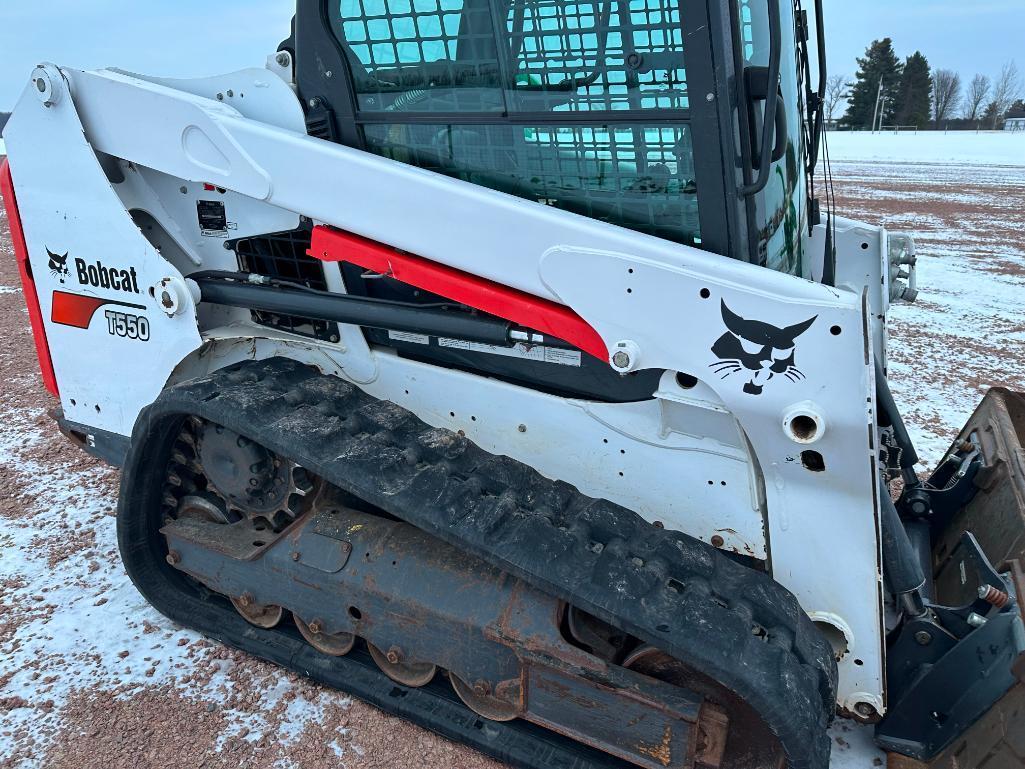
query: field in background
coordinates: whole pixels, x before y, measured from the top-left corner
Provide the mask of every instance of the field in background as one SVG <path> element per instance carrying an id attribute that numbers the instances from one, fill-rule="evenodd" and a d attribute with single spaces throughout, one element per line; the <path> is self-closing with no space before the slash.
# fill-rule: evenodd
<path id="1" fill-rule="evenodd" d="M 181 630 L 150 609 L 124 576 L 117 556 L 114 531 L 117 473 L 88 459 L 58 436 L 45 412 L 54 405 L 42 392 L 5 220 L 0 213 L 0 376 L 5 385 L 0 410 L 0 769 L 154 769 L 170 766 L 242 769 L 345 767 L 349 769 L 498 769 L 498 764 L 367 706 Z M 914 233 L 919 241 L 921 300 L 894 308 L 891 347 L 895 391 L 928 464 L 935 463 L 990 383 L 1025 389 L 1025 150 L 1025 137 L 973 139 L 959 134 L 957 147 L 941 136 L 834 135 L 830 139 L 840 210 L 848 216 Z M 869 732 L 843 723 L 834 728 L 834 769 L 863 769 L 881 765 L 881 756 L 868 746 Z M 945 161 L 922 161 L 923 140 Z"/>
<path id="2" fill-rule="evenodd" d="M 828 138 L 840 214 L 914 235 L 918 245 L 920 298 L 914 305 L 897 304 L 891 313 L 891 385 L 924 461 L 930 468 L 939 460 L 988 387 L 999 385 L 1025 390 L 1025 133 L 877 134 L 831 133 Z M 923 147 L 934 153 L 923 160 Z"/>
<path id="3" fill-rule="evenodd" d="M 828 133 L 829 156 L 835 162 L 852 162 L 879 161 L 888 163 L 937 165 L 944 164 L 983 166 L 1010 166 L 1025 167 L 1025 132 L 998 132 L 994 131 L 972 132 L 917 132 L 911 131 L 871 133 L 838 131 Z"/>

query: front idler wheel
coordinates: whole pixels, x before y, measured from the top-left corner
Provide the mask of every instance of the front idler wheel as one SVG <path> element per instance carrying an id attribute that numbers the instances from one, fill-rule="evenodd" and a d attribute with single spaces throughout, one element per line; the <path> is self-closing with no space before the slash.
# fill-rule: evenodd
<path id="1" fill-rule="evenodd" d="M 245 593 L 241 596 L 230 598 L 231 602 L 240 615 L 251 624 L 262 629 L 269 629 L 278 625 L 283 617 L 284 610 L 281 606 L 257 604 L 250 593 Z"/>
<path id="2" fill-rule="evenodd" d="M 392 680 L 402 685 L 412 688 L 422 687 L 429 683 L 435 676 L 437 669 L 437 665 L 406 660 L 402 650 L 394 646 L 390 647 L 388 651 L 384 652 L 374 645 L 368 642 L 367 646 L 374 661 L 382 671 Z"/>
<path id="3" fill-rule="evenodd" d="M 302 636 L 311 646 L 325 655 L 334 656 L 343 656 L 349 653 L 354 647 L 356 636 L 351 633 L 343 633 L 329 634 L 324 632 L 322 622 L 316 619 L 311 622 L 307 623 L 297 616 L 293 615 L 293 619 Z"/>

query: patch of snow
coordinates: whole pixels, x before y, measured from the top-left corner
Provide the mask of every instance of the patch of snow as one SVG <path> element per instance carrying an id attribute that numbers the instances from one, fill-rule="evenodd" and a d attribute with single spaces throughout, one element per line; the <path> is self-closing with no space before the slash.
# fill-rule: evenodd
<path id="1" fill-rule="evenodd" d="M 829 158 L 835 162 L 872 161 L 915 163 L 1004 166 L 1025 167 L 1025 132 L 944 132 L 935 131 L 888 133 L 850 132 L 837 131 L 827 134 Z"/>
<path id="2" fill-rule="evenodd" d="M 829 730 L 832 746 L 830 769 L 870 769 L 886 766 L 886 754 L 874 744 L 874 726 L 861 725 L 849 720 L 837 719 Z"/>
<path id="3" fill-rule="evenodd" d="M 287 725 L 271 735 L 280 744 L 290 744 L 299 738 L 305 725 L 322 721 L 327 703 L 345 706 L 352 701 L 326 691 L 317 702 L 286 697 L 293 686 L 284 670 L 276 670 L 252 690 L 260 692 L 257 713 L 232 710 L 226 704 L 239 686 L 231 659 L 218 659 L 219 646 L 202 641 L 197 633 L 178 627 L 151 608 L 129 580 L 118 557 L 112 501 L 105 493 L 97 493 L 95 471 L 69 470 L 35 459 L 32 450 L 43 448 L 55 438 L 41 409 L 17 409 L 0 407 L 0 461 L 25 495 L 24 515 L 0 522 L 0 599 L 18 610 L 21 622 L 13 636 L 0 644 L 0 691 L 4 697 L 25 699 L 28 707 L 14 707 L 4 714 L 0 748 L 0 764 L 13 745 L 13 734 L 28 735 L 44 747 L 58 725 L 61 710 L 71 695 L 84 689 L 111 689 L 128 696 L 141 688 L 170 683 L 188 696 L 215 702 L 230 722 L 224 738 L 248 728 L 247 739 L 254 742 L 267 734 L 268 720 L 264 715 L 285 701 Z M 17 388 L 37 387 L 34 375 L 5 385 Z M 61 542 L 72 545 L 56 564 L 52 548 Z M 42 769 L 36 759 L 18 762 L 17 769 Z M 53 703 L 44 713 L 36 706 L 45 700 Z M 198 683 L 194 674 L 199 667 L 206 671 Z M 340 726 L 334 733 L 345 736 Z"/>

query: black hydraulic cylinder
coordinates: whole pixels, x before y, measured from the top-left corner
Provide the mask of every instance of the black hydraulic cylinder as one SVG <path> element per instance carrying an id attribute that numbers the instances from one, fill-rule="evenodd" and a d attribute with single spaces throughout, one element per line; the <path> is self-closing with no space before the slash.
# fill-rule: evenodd
<path id="1" fill-rule="evenodd" d="M 917 555 L 925 579 L 921 592 L 924 599 L 930 602 L 935 602 L 935 585 L 931 573 L 931 535 L 929 522 L 918 520 L 904 522 L 904 526 L 912 546 Z"/>
<path id="2" fill-rule="evenodd" d="M 388 330 L 451 338 L 499 346 L 512 346 L 510 334 L 514 328 L 513 324 L 500 319 L 479 316 L 459 311 L 347 295 L 255 284 L 209 276 L 192 277 L 200 289 L 202 302 L 260 311 Z"/>
<path id="3" fill-rule="evenodd" d="M 884 574 L 891 591 L 899 595 L 914 593 L 924 586 L 926 581 L 919 555 L 910 538 L 891 498 L 886 483 L 881 481 L 879 486 L 881 517 L 882 547 Z"/>

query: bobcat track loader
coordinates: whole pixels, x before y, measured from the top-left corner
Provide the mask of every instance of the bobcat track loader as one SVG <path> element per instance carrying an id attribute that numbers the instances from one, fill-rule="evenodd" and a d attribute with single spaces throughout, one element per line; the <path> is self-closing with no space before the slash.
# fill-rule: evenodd
<path id="1" fill-rule="evenodd" d="M 839 216 L 817 181 L 824 72 L 813 78 L 809 44 L 825 59 L 820 7 L 814 26 L 798 0 L 298 0 L 291 34 L 263 67 L 192 81 L 40 65 L 7 126 L 3 188 L 45 387 L 60 400 L 59 429 L 89 452 L 123 468 L 117 526 L 123 564 L 143 595 L 172 620 L 356 696 L 521 768 L 826 769 L 833 716 L 876 724 L 877 740 L 901 767 L 1021 766 L 1024 638 L 1020 601 L 1025 540 L 1022 395 L 993 391 L 928 481 L 915 474 L 917 457 L 887 384 L 886 316 L 891 302 L 915 298 L 913 241 Z"/>

